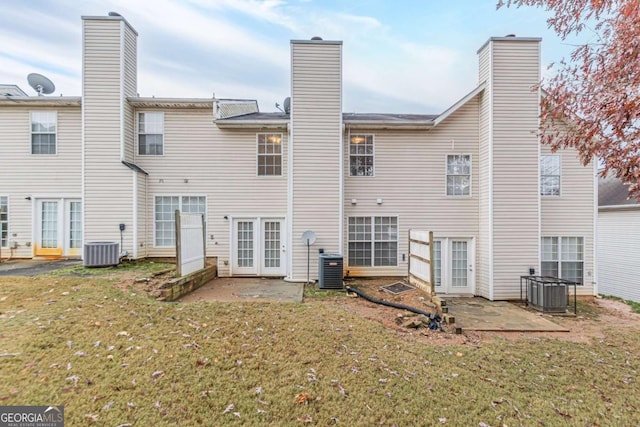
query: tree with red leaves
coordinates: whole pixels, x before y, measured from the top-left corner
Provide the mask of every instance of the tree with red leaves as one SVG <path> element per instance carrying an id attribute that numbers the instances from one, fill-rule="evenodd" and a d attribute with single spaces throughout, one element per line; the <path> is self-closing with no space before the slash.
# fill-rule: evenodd
<path id="1" fill-rule="evenodd" d="M 581 161 L 586 165 L 596 157 L 604 168 L 600 175 L 614 175 L 629 185 L 631 195 L 640 199 L 640 0 L 499 0 L 497 7 L 524 6 L 543 7 L 554 14 L 546 22 L 564 41 L 568 36 L 580 34 L 585 30 L 594 31 L 594 42 L 576 46 L 568 61 L 562 60 L 558 72 L 541 85 L 546 95 L 542 97 L 541 114 L 541 142 L 551 146 L 552 150 L 569 147 L 577 149 Z"/>

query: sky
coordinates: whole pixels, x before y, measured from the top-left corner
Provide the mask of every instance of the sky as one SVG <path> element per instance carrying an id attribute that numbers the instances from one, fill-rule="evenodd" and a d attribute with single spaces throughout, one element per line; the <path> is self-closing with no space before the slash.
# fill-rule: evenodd
<path id="1" fill-rule="evenodd" d="M 81 96 L 81 16 L 106 16 L 111 10 L 120 13 L 138 32 L 138 91 L 141 96 L 199 98 L 257 99 L 261 111 L 276 111 L 275 105 L 290 95 L 290 40 L 320 36 L 325 40 L 343 40 L 343 111 L 348 112 L 439 114 L 478 85 L 477 51 L 490 36 L 512 35 L 542 38 L 542 74 L 547 76 L 554 71 L 546 66 L 569 55 L 572 47 L 547 28 L 548 12 L 534 8 L 496 9 L 496 0 L 120 0 L 3 0 L 3 22 L 0 28 L 0 84 L 16 84 L 30 95 L 36 95 L 25 80 L 28 73 L 37 72 L 50 78 L 57 87 L 54 95 Z"/>

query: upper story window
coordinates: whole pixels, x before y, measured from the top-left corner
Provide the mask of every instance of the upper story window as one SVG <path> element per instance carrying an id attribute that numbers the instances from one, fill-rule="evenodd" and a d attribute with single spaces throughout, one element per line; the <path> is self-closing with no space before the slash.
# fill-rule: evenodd
<path id="1" fill-rule="evenodd" d="M 8 245 L 8 196 L 0 196 L 0 247 L 7 247 Z"/>
<path id="2" fill-rule="evenodd" d="M 449 196 L 469 196 L 471 187 L 471 155 L 457 154 L 455 155 L 447 155 L 446 178 L 446 194 Z"/>
<path id="3" fill-rule="evenodd" d="M 560 168 L 560 156 L 555 155 L 540 156 L 540 195 L 545 196 L 560 196 L 560 179 L 561 175 Z"/>
<path id="4" fill-rule="evenodd" d="M 33 111 L 31 114 L 31 153 L 38 155 L 51 155 L 56 154 L 57 112 L 53 111 Z"/>
<path id="5" fill-rule="evenodd" d="M 350 176 L 374 176 L 374 140 L 373 135 L 351 135 L 349 143 L 350 163 Z"/>
<path id="6" fill-rule="evenodd" d="M 282 176 L 282 134 L 270 134 L 264 133 L 257 136 L 258 151 L 257 156 L 257 172 L 258 176 Z"/>
<path id="7" fill-rule="evenodd" d="M 164 112 L 140 112 L 138 115 L 138 155 L 163 155 L 163 142 L 164 120 Z"/>

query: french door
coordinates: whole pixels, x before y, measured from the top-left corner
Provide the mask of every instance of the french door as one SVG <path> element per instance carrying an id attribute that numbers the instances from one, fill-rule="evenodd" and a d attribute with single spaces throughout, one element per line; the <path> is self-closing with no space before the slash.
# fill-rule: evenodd
<path id="1" fill-rule="evenodd" d="M 47 257 L 80 256 L 82 244 L 82 202 L 78 199 L 36 199 L 36 213 L 34 235 L 34 255 Z"/>
<path id="2" fill-rule="evenodd" d="M 433 258 L 434 277 L 436 293 L 449 294 L 474 294 L 474 279 L 473 260 L 475 259 L 474 246 L 474 240 L 463 238 L 442 238 L 438 239 L 434 239 Z"/>
<path id="3" fill-rule="evenodd" d="M 285 236 L 284 220 L 279 218 L 238 218 L 233 221 L 232 237 L 233 241 L 232 250 L 232 275 L 252 275 L 285 276 Z"/>

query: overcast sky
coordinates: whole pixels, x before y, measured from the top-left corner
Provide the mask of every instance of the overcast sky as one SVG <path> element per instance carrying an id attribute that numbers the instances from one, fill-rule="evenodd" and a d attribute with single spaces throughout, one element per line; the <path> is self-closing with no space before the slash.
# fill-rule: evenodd
<path id="1" fill-rule="evenodd" d="M 290 40 L 321 36 L 326 40 L 343 40 L 344 112 L 440 113 L 477 85 L 477 50 L 489 37 L 510 34 L 542 37 L 542 73 L 548 73 L 545 66 L 568 55 L 571 48 L 547 28 L 545 11 L 535 9 L 495 9 L 496 0 L 362 0 L 358 1 L 336 0 L 103 0 L 3 0 L 0 34 L 0 83 L 16 84 L 31 95 L 35 94 L 26 81 L 27 73 L 37 72 L 48 76 L 56 85 L 56 95 L 81 95 L 81 16 L 105 16 L 110 11 L 119 12 L 138 32 L 138 91 L 141 96 L 172 97 L 210 97 L 258 99 L 261 111 L 272 111 L 290 92 Z"/>

